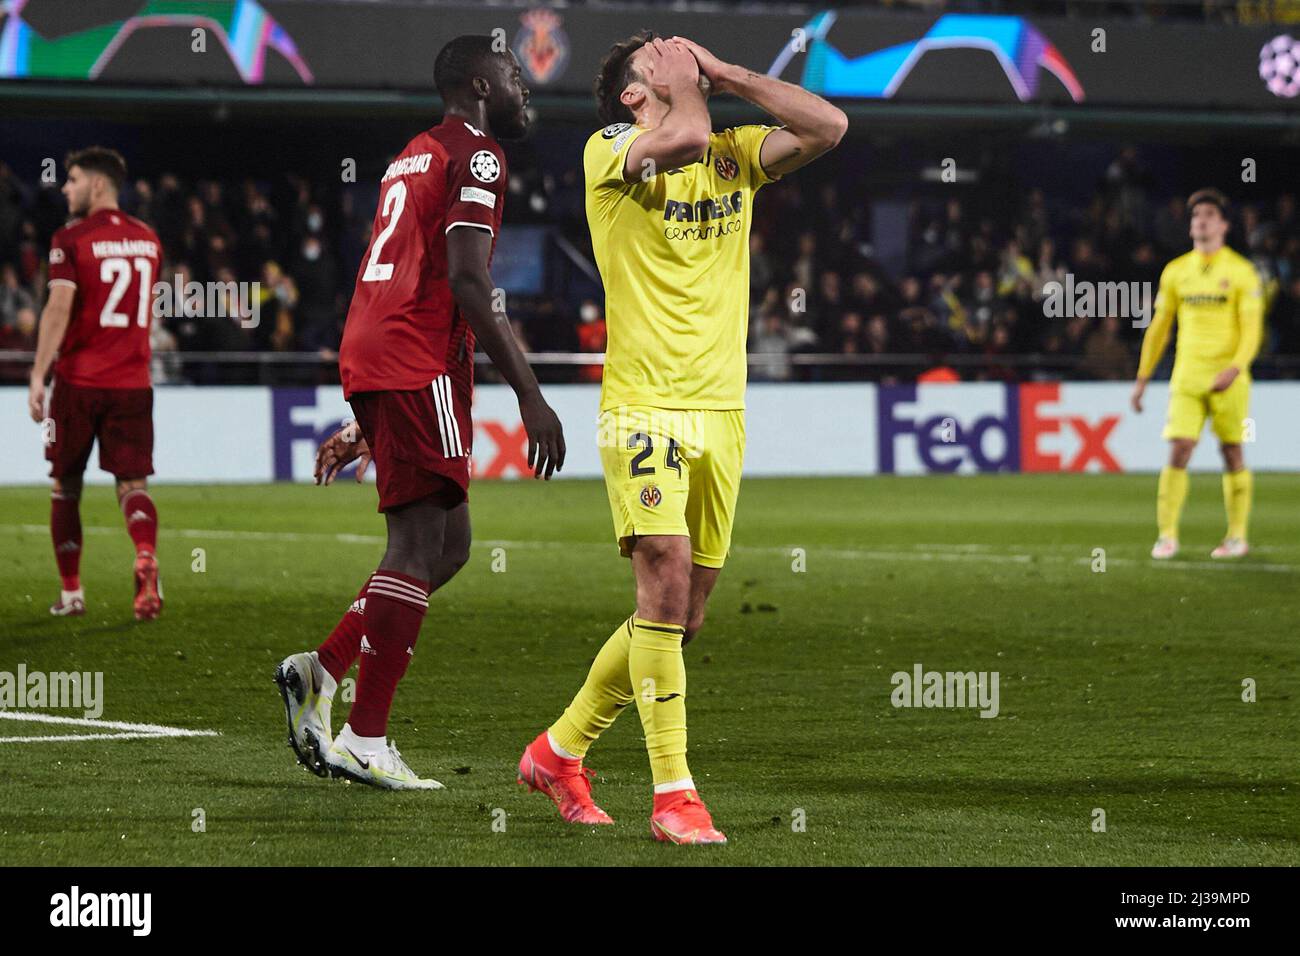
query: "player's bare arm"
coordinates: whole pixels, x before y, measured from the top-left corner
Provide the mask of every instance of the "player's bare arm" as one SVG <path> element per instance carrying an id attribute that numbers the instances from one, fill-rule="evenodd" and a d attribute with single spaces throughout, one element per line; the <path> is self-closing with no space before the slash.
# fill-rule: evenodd
<path id="1" fill-rule="evenodd" d="M 449 283 L 459 309 L 474 331 L 475 337 L 517 396 L 522 420 L 529 439 L 528 463 L 534 470 L 534 476 L 549 480 L 554 472 L 562 469 L 565 457 L 565 444 L 560 420 L 543 398 L 535 376 L 517 343 L 505 312 L 493 310 L 492 303 L 494 290 L 488 267 L 492 236 L 487 230 L 466 226 L 457 226 L 447 233 L 447 255 Z"/>
<path id="2" fill-rule="evenodd" d="M 646 85 L 670 106 L 659 125 L 638 137 L 628 149 L 623 172 L 624 179 L 629 183 L 695 162 L 707 151 L 711 127 L 705 96 L 700 87 L 700 72 L 696 59 L 683 44 L 656 38 L 644 47 L 639 60 Z M 635 83 L 625 92 L 624 97 L 636 97 Z"/>
<path id="3" fill-rule="evenodd" d="M 848 119 L 844 112 L 823 98 L 796 85 L 721 60 L 699 44 L 676 36 L 673 41 L 683 44 L 694 56 L 714 91 L 738 96 L 764 109 L 779 121 L 783 128 L 772 131 L 763 142 L 760 154 L 761 165 L 769 175 L 776 176 L 794 171 L 834 148 L 848 129 Z"/>
<path id="4" fill-rule="evenodd" d="M 70 322 L 76 290 L 74 286 L 60 283 L 52 285 L 39 324 L 38 339 L 34 362 L 30 376 L 29 399 L 29 412 L 34 422 L 40 423 L 45 416 L 46 379 Z"/>

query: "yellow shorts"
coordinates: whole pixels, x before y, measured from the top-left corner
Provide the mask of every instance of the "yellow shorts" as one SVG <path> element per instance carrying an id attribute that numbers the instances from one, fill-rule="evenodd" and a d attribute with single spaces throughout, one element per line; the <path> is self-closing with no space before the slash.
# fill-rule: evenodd
<path id="1" fill-rule="evenodd" d="M 1167 423 L 1163 433 L 1164 440 L 1200 438 L 1207 416 L 1221 444 L 1238 444 L 1242 442 L 1249 405 L 1250 376 L 1241 373 L 1228 388 L 1221 392 L 1188 392 L 1171 385 Z"/>
<path id="2" fill-rule="evenodd" d="M 619 406 L 600 414 L 598 442 L 616 535 L 623 555 L 630 556 L 635 537 L 650 535 L 683 535 L 691 538 L 693 563 L 712 568 L 721 568 L 728 554 L 744 455 L 745 429 L 743 410 L 671 410 L 640 406 Z"/>

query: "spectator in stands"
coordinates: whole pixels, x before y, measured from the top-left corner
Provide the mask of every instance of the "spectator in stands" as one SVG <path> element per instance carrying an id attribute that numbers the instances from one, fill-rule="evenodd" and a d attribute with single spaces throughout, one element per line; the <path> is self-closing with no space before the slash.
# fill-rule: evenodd
<path id="1" fill-rule="evenodd" d="M 835 343 L 835 352 L 844 355 L 856 355 L 864 352 L 863 323 L 862 315 L 856 311 L 847 311 L 840 318 L 838 339 Z"/>
<path id="2" fill-rule="evenodd" d="M 1273 343 L 1273 350 L 1276 354 L 1290 356 L 1300 356 L 1300 272 L 1296 272 L 1280 291 L 1274 305 L 1271 327 Z M 1292 374 L 1300 374 L 1300 367 L 1295 367 Z"/>
<path id="3" fill-rule="evenodd" d="M 822 340 L 828 340 L 838 324 L 839 317 L 845 306 L 843 297 L 841 276 L 837 271 L 825 270 L 820 274 L 815 298 L 811 304 L 810 326 Z"/>
<path id="4" fill-rule="evenodd" d="M 989 327 L 983 349 L 986 363 L 978 375 L 982 380 L 1011 382 L 1016 380 L 1017 374 L 1014 365 L 1002 359 L 1011 353 L 1011 336 L 1009 326 L 1000 320 L 995 322 Z"/>
<path id="5" fill-rule="evenodd" d="M 0 351 L 35 352 L 36 336 L 37 313 L 33 306 L 25 306 L 16 310 L 13 323 L 0 325 Z M 24 361 L 0 361 L 0 382 L 19 383 L 29 380 L 30 364 Z"/>
<path id="6" fill-rule="evenodd" d="M 1134 369 L 1131 359 L 1131 351 L 1120 339 L 1120 319 L 1113 315 L 1107 315 L 1101 321 L 1098 327 L 1089 333 L 1085 341 L 1083 360 L 1079 370 L 1089 378 L 1106 381 L 1126 381 L 1132 378 Z"/>
<path id="7" fill-rule="evenodd" d="M 176 338 L 162 321 L 154 321 L 150 328 L 151 366 L 151 377 L 154 385 L 182 383 L 184 381 L 181 357 L 178 353 L 178 347 Z"/>
<path id="8" fill-rule="evenodd" d="M 294 310 L 298 301 L 298 291 L 294 280 L 284 272 L 277 262 L 270 260 L 263 264 L 259 286 L 260 306 L 260 323 L 253 335 L 255 347 L 277 351 L 292 351 L 295 345 Z"/>
<path id="9" fill-rule="evenodd" d="M 814 232 L 805 232 L 799 235 L 797 256 L 792 266 L 792 276 L 794 283 L 806 293 L 814 287 L 814 278 L 816 273 L 817 243 L 817 238 Z"/>
<path id="10" fill-rule="evenodd" d="M 762 310 L 756 328 L 751 331 L 750 352 L 764 359 L 750 365 L 750 378 L 757 381 L 785 381 L 791 379 L 790 340 L 781 311 L 776 308 L 767 307 Z"/>
<path id="11" fill-rule="evenodd" d="M 23 186 L 5 163 L 0 162 L 0 262 L 13 262 L 17 257 L 23 218 L 23 208 L 26 204 Z"/>
<path id="12" fill-rule="evenodd" d="M 35 309 L 36 304 L 30 292 L 21 286 L 17 268 L 12 262 L 5 262 L 0 268 L 0 327 L 11 326 L 17 322 L 17 313 L 23 309 Z"/>
<path id="13" fill-rule="evenodd" d="M 297 327 L 300 347 L 309 350 L 323 350 L 329 352 L 336 350 L 341 337 L 342 322 L 345 316 L 340 307 L 337 274 L 331 257 L 327 256 L 321 238 L 310 231 L 303 239 L 291 268 L 296 280 L 299 294 L 298 322 Z M 308 220 L 308 229 L 314 223 Z"/>
<path id="14" fill-rule="evenodd" d="M 1085 316 L 1074 316 L 1067 320 L 1064 328 L 1063 345 L 1062 349 L 1065 354 L 1076 357 L 1082 357 L 1084 353 L 1090 320 Z"/>
<path id="15" fill-rule="evenodd" d="M 194 277 L 188 262 L 180 261 L 163 273 L 163 280 L 167 285 L 162 311 L 166 317 L 165 324 L 175 339 L 178 349 L 184 351 L 195 351 L 205 348 L 201 318 L 205 306 L 192 307 L 193 304 L 187 304 L 187 287 Z"/>

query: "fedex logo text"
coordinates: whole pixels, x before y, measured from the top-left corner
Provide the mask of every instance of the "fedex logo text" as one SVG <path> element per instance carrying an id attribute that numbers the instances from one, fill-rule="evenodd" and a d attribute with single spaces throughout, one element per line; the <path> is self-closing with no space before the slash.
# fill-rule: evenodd
<path id="1" fill-rule="evenodd" d="M 878 394 L 878 457 L 880 473 L 1041 472 L 1101 470 L 1114 473 L 1123 470 L 1107 444 L 1121 417 L 1117 414 L 1102 415 L 1094 419 L 1080 415 L 1052 415 L 1049 406 L 1061 402 L 1060 383 L 1032 383 L 1021 385 L 963 386 L 959 392 L 946 385 L 880 387 Z"/>
<path id="2" fill-rule="evenodd" d="M 1124 470 L 1107 446 L 1107 442 L 1120 420 L 1119 414 L 1103 415 L 1092 422 L 1082 416 L 1052 416 L 1039 408 L 1043 405 L 1055 404 L 1061 401 L 1059 383 L 1030 383 L 1019 386 L 1020 430 L 1022 446 L 1020 456 L 1021 470 L 1027 472 L 1085 472 L 1094 461 L 1102 472 L 1118 472 Z M 1066 460 L 1062 453 L 1043 450 L 1039 440 L 1053 436 L 1067 437 L 1071 432 L 1077 444 L 1077 450 Z"/>
<path id="3" fill-rule="evenodd" d="M 1019 417 L 1015 388 L 993 385 L 979 389 L 979 396 L 971 400 L 969 391 L 962 393 L 964 410 L 955 411 L 946 402 L 959 395 L 945 385 L 925 386 L 923 395 L 917 385 L 881 386 L 878 391 L 878 460 L 881 473 L 978 471 L 976 472 L 1019 471 Z M 898 453 L 901 444 L 907 458 L 900 463 Z M 922 408 L 937 408 L 937 413 L 925 414 Z M 977 414 L 979 406 L 989 407 L 986 414 Z"/>

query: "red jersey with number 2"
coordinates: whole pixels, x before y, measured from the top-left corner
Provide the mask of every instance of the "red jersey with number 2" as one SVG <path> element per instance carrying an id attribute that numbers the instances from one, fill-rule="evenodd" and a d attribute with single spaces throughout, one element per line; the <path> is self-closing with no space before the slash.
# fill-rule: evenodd
<path id="1" fill-rule="evenodd" d="M 461 390 L 472 388 L 474 341 L 471 329 L 458 311 L 448 281 L 446 233 L 458 226 L 490 231 L 494 250 L 501 223 L 507 176 L 505 157 L 497 141 L 459 117 L 449 115 L 442 123 L 416 136 L 389 166 L 382 179 L 370 244 L 360 267 L 340 348 L 340 373 L 346 398 L 357 392 L 424 389 L 445 372 Z"/>
<path id="2" fill-rule="evenodd" d="M 68 285 L 76 289 L 70 320 L 54 368 L 55 380 L 95 388 L 148 388 L 150 384 L 150 333 L 152 290 L 159 271 L 161 244 L 153 230 L 143 222 L 116 209 L 103 209 L 57 231 L 52 238 L 49 256 L 49 286 Z"/>

